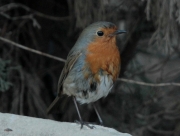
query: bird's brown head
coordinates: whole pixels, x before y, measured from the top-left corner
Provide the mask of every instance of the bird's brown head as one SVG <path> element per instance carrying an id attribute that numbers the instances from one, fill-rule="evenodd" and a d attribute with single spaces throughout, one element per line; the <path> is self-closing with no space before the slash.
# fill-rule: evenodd
<path id="1" fill-rule="evenodd" d="M 105 43 L 109 44 L 108 43 L 110 44 L 115 43 L 116 39 L 116 37 L 119 33 L 120 34 L 127 32 L 123 30 L 118 30 L 116 26 L 113 24 L 108 22 L 107 24 L 102 26 L 97 29 L 96 35 L 94 39 L 95 42 Z"/>

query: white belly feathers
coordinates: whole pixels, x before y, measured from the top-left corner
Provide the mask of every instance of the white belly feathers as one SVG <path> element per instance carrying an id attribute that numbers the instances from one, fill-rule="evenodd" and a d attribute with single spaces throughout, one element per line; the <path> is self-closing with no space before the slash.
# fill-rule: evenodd
<path id="1" fill-rule="evenodd" d="M 98 84 L 97 85 L 96 91 L 87 91 L 87 96 L 88 97 L 84 98 L 82 92 L 79 92 L 76 97 L 77 101 L 82 104 L 86 103 L 90 103 L 96 101 L 101 98 L 104 97 L 106 97 L 110 91 L 113 86 L 113 82 L 111 77 L 108 75 L 103 75 L 105 76 L 100 76 L 100 83 Z"/>

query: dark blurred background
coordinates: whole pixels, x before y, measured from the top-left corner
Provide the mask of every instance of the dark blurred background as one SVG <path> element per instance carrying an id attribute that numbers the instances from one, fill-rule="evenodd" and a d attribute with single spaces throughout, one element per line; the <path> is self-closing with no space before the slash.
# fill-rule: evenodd
<path id="1" fill-rule="evenodd" d="M 109 21 L 115 23 L 119 28 L 128 31 L 128 33 L 118 37 L 118 45 L 121 52 L 121 57 L 122 61 L 120 78 L 124 78 L 149 83 L 163 83 L 180 82 L 180 0 L 81 0 L 0 0 L 0 36 L 25 46 L 65 59 L 68 53 L 74 44 L 82 30 L 91 23 L 98 21 Z M 57 84 L 59 76 L 65 63 L 20 49 L 0 40 L 0 112 L 17 114 L 41 118 L 72 122 L 78 118 L 72 99 L 68 102 L 64 109 L 53 114 L 47 115 L 45 111 L 56 96 Z M 110 94 L 105 98 L 100 99 L 96 104 L 104 122 L 105 126 L 117 129 L 118 131 L 130 133 L 136 136 L 180 136 L 180 87 L 171 85 L 159 87 L 157 86 L 148 86 L 140 85 L 135 83 L 123 82 L 118 80 Z M 80 105 L 80 111 L 85 121 L 98 123 L 98 119 L 92 105 Z"/>

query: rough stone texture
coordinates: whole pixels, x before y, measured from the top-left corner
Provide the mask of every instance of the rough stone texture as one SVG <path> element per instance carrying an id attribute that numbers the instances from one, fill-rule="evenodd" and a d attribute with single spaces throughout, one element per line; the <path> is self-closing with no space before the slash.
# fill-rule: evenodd
<path id="1" fill-rule="evenodd" d="M 129 134 L 125 133 L 121 133 L 111 128 L 104 127 L 96 125 L 94 125 L 95 127 L 94 129 L 90 129 L 85 126 L 81 130 L 79 125 L 75 123 L 59 122 L 51 120 L 45 119 L 36 118 L 24 116 L 17 115 L 11 114 L 6 114 L 0 113 L 0 136 L 102 136 L 132 136 Z"/>

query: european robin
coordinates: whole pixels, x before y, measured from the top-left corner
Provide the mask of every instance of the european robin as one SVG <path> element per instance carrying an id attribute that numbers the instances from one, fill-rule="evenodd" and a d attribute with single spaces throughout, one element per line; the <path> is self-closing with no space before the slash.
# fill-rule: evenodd
<path id="1" fill-rule="evenodd" d="M 62 94 L 65 94 L 69 96 L 73 96 L 73 98 L 78 114 L 80 120 L 81 128 L 85 125 L 90 128 L 94 128 L 87 123 L 82 120 L 77 104 L 77 100 L 81 104 L 92 103 L 103 97 L 107 96 L 113 86 L 114 83 L 118 77 L 120 70 L 120 53 L 116 44 L 116 35 L 121 34 L 127 32 L 123 30 L 118 30 L 116 26 L 112 23 L 108 22 L 104 22 L 100 21 L 102 22 L 97 22 L 92 24 L 85 28 L 79 37 L 77 41 L 73 47 L 70 51 L 67 57 L 67 60 L 59 78 L 58 87 L 57 97 L 55 99 L 49 107 L 47 111 L 49 113 L 58 102 Z M 101 124 L 103 123 L 101 118 L 94 104 L 93 105 L 96 113 Z"/>

